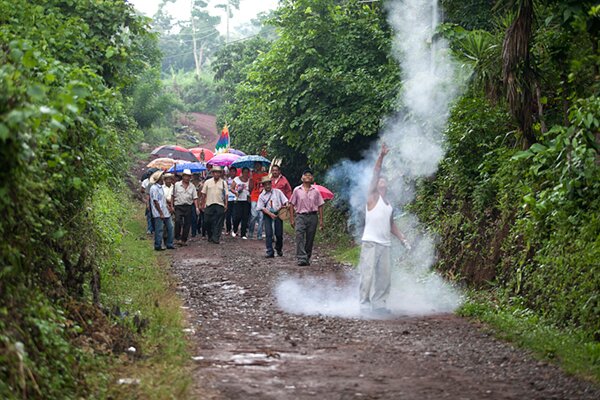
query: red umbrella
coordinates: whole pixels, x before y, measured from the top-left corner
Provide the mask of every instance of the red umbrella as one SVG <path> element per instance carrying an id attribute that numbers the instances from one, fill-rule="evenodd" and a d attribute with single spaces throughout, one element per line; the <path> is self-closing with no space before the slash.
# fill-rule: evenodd
<path id="1" fill-rule="evenodd" d="M 190 148 L 189 150 L 196 156 L 198 160 L 202 162 L 206 162 L 210 160 L 210 159 L 214 157 L 214 152 L 208 149 L 200 147 L 196 147 L 194 148 Z"/>
<path id="2" fill-rule="evenodd" d="M 180 146 L 172 145 L 164 145 L 154 149 L 151 154 L 160 157 L 164 157 L 168 158 L 184 160 L 192 162 L 197 162 L 198 160 L 194 154 L 189 150 Z"/>
<path id="3" fill-rule="evenodd" d="M 334 198 L 334 193 L 325 187 L 317 184 L 313 184 L 312 186 L 317 189 L 320 193 L 324 200 L 330 200 Z"/>

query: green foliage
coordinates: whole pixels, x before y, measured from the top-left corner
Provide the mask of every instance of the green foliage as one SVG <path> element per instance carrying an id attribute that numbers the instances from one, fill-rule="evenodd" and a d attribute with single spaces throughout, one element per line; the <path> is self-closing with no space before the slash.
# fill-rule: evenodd
<path id="1" fill-rule="evenodd" d="M 280 37 L 274 41 L 269 51 L 258 57 L 246 74 L 247 78 L 238 86 L 232 101 L 219 118 L 229 122 L 231 135 L 240 139 L 243 148 L 259 149 L 266 147 L 270 153 L 281 155 L 287 160 L 300 163 L 307 159 L 314 166 L 323 168 L 344 157 L 357 158 L 355 149 L 368 147 L 381 125 L 381 117 L 393 108 L 400 79 L 398 68 L 390 53 L 390 33 L 385 21 L 385 15 L 379 8 L 361 4 L 353 1 L 340 5 L 335 1 L 298 0 L 283 2 L 272 21 L 278 28 Z"/>
<path id="2" fill-rule="evenodd" d="M 494 24 L 480 24 L 479 17 L 483 14 L 476 10 L 471 17 L 463 11 L 479 5 L 447 1 L 449 20 L 457 25 L 445 24 L 441 33 L 449 39 L 455 55 L 473 71 L 469 89 L 453 108 L 447 132 L 447 154 L 435 179 L 421 182 L 416 202 L 410 206 L 440 235 L 438 269 L 478 287 L 497 288 L 502 295 L 498 302 L 510 306 L 516 302 L 538 318 L 544 318 L 562 329 L 582 329 L 592 340 L 600 340 L 600 304 L 598 300 L 600 236 L 600 182 L 598 73 L 600 66 L 597 49 L 600 26 L 592 2 L 544 1 L 536 4 L 528 62 L 534 75 L 530 76 L 529 89 L 535 92 L 523 109 L 534 114 L 533 133 L 536 143 L 525 151 L 518 151 L 520 135 L 515 135 L 516 125 L 509 117 L 504 98 L 508 89 L 500 82 L 500 67 L 503 61 L 499 48 L 514 17 L 512 8 L 517 2 L 497 5 L 488 21 Z M 512 87 L 524 87 L 521 81 Z"/>
<path id="3" fill-rule="evenodd" d="M 118 194 L 106 187 L 102 187 L 94 198 L 95 222 L 111 241 L 112 255 L 100 268 L 103 287 L 101 302 L 108 309 L 118 308 L 121 312 L 130 315 L 122 322 L 133 331 L 142 331 L 138 337 L 139 343 L 136 347 L 136 354 L 142 359 L 133 364 L 126 363 L 122 367 L 126 370 L 118 373 L 140 379 L 143 384 L 133 388 L 111 386 L 107 397 L 118 398 L 141 398 L 150 399 L 185 398 L 191 383 L 188 367 L 189 354 L 186 339 L 183 330 L 184 322 L 181 310 L 181 303 L 172 287 L 173 282 L 166 267 L 167 259 L 156 258 L 156 253 L 149 251 L 152 247 L 148 240 L 139 240 L 145 237 L 146 222 L 143 207 L 139 202 L 133 201 L 123 194 Z M 134 318 L 141 322 L 136 325 Z"/>
<path id="4" fill-rule="evenodd" d="M 498 0 L 474 0 L 466 2 L 461 0 L 441 0 L 441 5 L 444 11 L 444 15 L 447 21 L 453 23 L 459 23 L 468 30 L 485 29 L 489 29 L 493 28 L 494 14 L 494 6 Z"/>
<path id="5" fill-rule="evenodd" d="M 138 125 L 142 129 L 146 132 L 152 125 L 164 125 L 172 120 L 172 114 L 175 109 L 181 109 L 183 106 L 171 92 L 166 92 L 160 79 L 160 72 L 156 69 L 150 69 L 143 73 L 133 90 L 132 99 L 132 114 Z"/>
<path id="6" fill-rule="evenodd" d="M 600 181 L 596 133 L 598 129 L 599 102 L 596 97 L 578 100 L 569 113 L 569 126 L 553 126 L 538 144 L 523 152 L 516 152 L 501 121 L 509 121 L 503 108 L 496 106 L 496 112 L 482 99 L 470 94 L 458 102 L 451 116 L 448 131 L 448 152 L 435 181 L 422 183 L 417 203 L 411 206 L 441 235 L 439 268 L 452 275 L 478 285 L 490 284 L 503 288 L 507 296 L 520 296 L 523 304 L 561 326 L 579 327 L 596 339 L 600 337 L 600 303 L 597 295 L 600 248 L 600 201 Z"/>
<path id="7" fill-rule="evenodd" d="M 536 357 L 551 361 L 559 360 L 563 367 L 567 372 L 600 382 L 600 343 L 592 339 L 582 329 L 558 329 L 550 320 L 541 318 L 532 310 L 517 304 L 505 304 L 494 301 L 493 296 L 483 296 L 479 294 L 472 294 L 470 299 L 462 306 L 458 313 L 463 316 L 474 317 L 489 324 L 498 337 L 516 343 L 520 346 L 533 351 Z"/>
<path id="8" fill-rule="evenodd" d="M 0 379 L 3 383 L 2 398 L 18 392 L 29 398 L 72 398 L 83 396 L 88 389 L 82 376 L 85 359 L 71 342 L 86 321 L 74 323 L 73 304 L 85 305 L 99 299 L 99 267 L 109 256 L 116 237 L 96 219 L 93 199 L 99 185 L 108 183 L 115 186 L 119 176 L 127 167 L 129 148 L 141 137 L 135 122 L 128 114 L 130 101 L 127 97 L 141 73 L 157 61 L 155 36 L 147 31 L 147 19 L 137 16 L 131 5 L 122 1 L 0 0 L 0 215 L 0 233 L 4 239 L 0 245 L 0 357 Z"/>

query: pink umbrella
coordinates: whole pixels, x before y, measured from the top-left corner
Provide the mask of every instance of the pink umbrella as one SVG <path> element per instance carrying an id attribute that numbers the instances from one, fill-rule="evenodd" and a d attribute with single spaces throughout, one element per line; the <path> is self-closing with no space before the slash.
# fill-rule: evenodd
<path id="1" fill-rule="evenodd" d="M 317 184 L 313 184 L 312 186 L 318 190 L 322 196 L 324 200 L 330 200 L 334 198 L 334 193 L 325 187 Z"/>
<path id="2" fill-rule="evenodd" d="M 222 166 L 228 166 L 230 165 L 240 157 L 240 156 L 235 154 L 229 153 L 222 153 L 215 155 L 212 159 L 211 157 L 210 161 L 207 163 L 211 165 Z"/>

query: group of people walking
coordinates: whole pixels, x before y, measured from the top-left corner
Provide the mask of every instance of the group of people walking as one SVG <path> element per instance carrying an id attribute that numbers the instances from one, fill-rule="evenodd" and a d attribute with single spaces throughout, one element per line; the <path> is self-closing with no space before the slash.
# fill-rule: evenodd
<path id="1" fill-rule="evenodd" d="M 243 168 L 239 174 L 236 168 L 229 168 L 226 177 L 221 167 L 211 167 L 211 177 L 196 185 L 191 182 L 192 176 L 190 170 L 184 170 L 180 181 L 173 184 L 173 176 L 159 171 L 152 175 L 148 183 L 143 183 L 143 189 L 149 192 L 148 209 L 154 231 L 154 248 L 161 251 L 163 240 L 167 249 L 174 249 L 174 238 L 181 245 L 185 245 L 193 219 L 200 215 L 199 228 L 211 243 L 219 244 L 224 226 L 227 234 L 244 239 L 252 238 L 255 230 L 260 240 L 265 232 L 266 257 L 283 256 L 283 223 L 287 218 L 295 231 L 296 263 L 300 266 L 310 265 L 316 230 L 324 227 L 323 210 L 324 200 L 321 194 L 313 185 L 313 172 L 309 168 L 303 171 L 300 185 L 292 189 L 288 181 L 282 174 L 279 166 L 272 166 L 270 173 L 265 172 L 262 164 L 256 163 L 251 174 L 250 168 Z M 384 144 L 375 164 L 367 195 L 365 227 L 361 242 L 359 299 L 362 312 L 383 316 L 390 314 L 387 305 L 391 282 L 391 254 L 392 236 L 394 236 L 410 250 L 410 245 L 393 220 L 393 208 L 387 198 L 387 179 L 381 175 L 383 161 L 389 150 Z M 175 221 L 174 228 L 172 221 L 173 212 Z"/>
<path id="2" fill-rule="evenodd" d="M 256 163 L 252 171 L 248 168 L 229 168 L 226 174 L 222 167 L 214 166 L 210 169 L 210 177 L 204 180 L 183 169 L 179 182 L 175 175 L 157 171 L 142 183 L 142 191 L 147 194 L 148 233 L 154 233 L 154 249 L 160 251 L 186 245 L 191 231 L 192 236 L 201 235 L 210 243 L 217 244 L 221 242 L 223 229 L 226 235 L 243 239 L 265 239 L 266 257 L 283 256 L 283 222 L 288 219 L 295 230 L 297 264 L 301 266 L 309 265 L 317 228 L 323 225 L 323 209 L 324 201 L 319 191 L 313 187 L 313 172 L 307 168 L 302 175 L 302 184 L 293 190 L 287 178 L 282 175 L 280 166 L 274 164 L 268 173 L 261 163 Z"/>

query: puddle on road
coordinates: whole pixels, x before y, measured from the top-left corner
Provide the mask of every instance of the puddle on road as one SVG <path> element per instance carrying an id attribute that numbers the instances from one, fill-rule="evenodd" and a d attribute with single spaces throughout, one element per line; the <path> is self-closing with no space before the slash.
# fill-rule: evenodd
<path id="1" fill-rule="evenodd" d="M 277 368 L 279 364 L 285 361 L 295 361 L 310 360 L 315 357 L 311 355 L 305 355 L 295 352 L 283 352 L 266 350 L 258 352 L 232 352 L 224 352 L 209 354 L 205 354 L 202 356 L 193 357 L 194 361 L 203 364 L 207 367 L 221 368 L 238 367 L 253 367 L 264 368 L 273 370 Z"/>
<path id="2" fill-rule="evenodd" d="M 202 265 L 220 265 L 220 260 L 213 258 L 186 258 L 184 259 L 178 260 L 177 263 L 178 263 L 180 268 L 183 267 L 188 267 Z"/>

